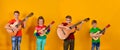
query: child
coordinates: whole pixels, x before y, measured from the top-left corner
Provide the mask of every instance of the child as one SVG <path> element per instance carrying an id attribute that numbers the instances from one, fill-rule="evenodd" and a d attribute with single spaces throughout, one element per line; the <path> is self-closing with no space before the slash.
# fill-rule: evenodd
<path id="1" fill-rule="evenodd" d="M 37 23 L 38 21 L 37 25 L 38 24 L 35 29 L 34 34 L 36 36 L 37 40 L 36 42 L 37 46 L 36 50 L 44 50 L 44 48 L 46 41 L 47 36 L 46 36 L 50 31 L 50 29 L 43 31 L 46 27 L 44 24 L 44 18 L 41 16 L 39 17 Z M 49 28 L 50 28 L 50 27 L 49 26 Z"/>
<path id="2" fill-rule="evenodd" d="M 90 30 L 90 35 L 92 38 L 92 46 L 91 50 L 95 50 L 94 49 L 96 46 L 96 50 L 100 50 L 100 38 L 96 39 L 98 40 L 93 39 L 93 37 L 101 36 L 102 34 L 95 35 L 95 33 L 98 33 L 96 32 L 101 31 L 100 28 L 97 27 L 97 22 L 98 21 L 94 20 L 92 22 L 92 28 Z"/>
<path id="3" fill-rule="evenodd" d="M 15 29 L 13 30 L 17 30 L 17 32 L 15 36 L 12 36 L 12 40 L 11 38 L 12 42 L 12 50 L 20 50 L 20 45 L 22 37 L 22 29 L 21 28 L 13 27 L 9 26 L 12 25 L 17 22 L 21 22 L 20 18 L 19 20 L 19 15 L 20 15 L 19 11 L 14 11 L 14 19 L 10 20 L 6 25 L 5 28 L 10 30 Z M 21 24 L 22 28 L 26 27 L 25 26 L 25 23 L 27 19 Z M 12 32 L 13 34 L 13 31 Z M 10 34 L 11 34 L 11 33 L 10 32 Z"/>

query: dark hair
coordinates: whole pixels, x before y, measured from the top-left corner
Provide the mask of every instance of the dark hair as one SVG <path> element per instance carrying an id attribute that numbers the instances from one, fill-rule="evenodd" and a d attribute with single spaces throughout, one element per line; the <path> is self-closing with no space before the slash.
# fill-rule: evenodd
<path id="1" fill-rule="evenodd" d="M 97 21 L 96 20 L 92 20 L 92 24 L 97 23 Z"/>
<path id="2" fill-rule="evenodd" d="M 39 23 L 39 19 L 42 19 L 44 24 L 44 20 L 43 16 L 39 16 L 37 22 L 38 20 L 38 25 Z"/>
<path id="3" fill-rule="evenodd" d="M 14 15 L 16 13 L 20 14 L 20 12 L 18 11 L 14 11 Z"/>
<path id="4" fill-rule="evenodd" d="M 71 19 L 73 18 L 69 15 L 68 15 L 65 17 Z"/>

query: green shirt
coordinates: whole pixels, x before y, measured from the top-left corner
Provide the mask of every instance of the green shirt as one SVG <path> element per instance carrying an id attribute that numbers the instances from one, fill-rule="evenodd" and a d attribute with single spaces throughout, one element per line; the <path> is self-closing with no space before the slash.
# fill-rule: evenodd
<path id="1" fill-rule="evenodd" d="M 97 26 L 96 28 L 92 28 L 90 29 L 90 33 L 94 33 L 93 34 L 97 32 L 97 31 L 101 31 Z M 100 42 L 100 38 L 97 40 L 92 39 L 92 42 L 95 43 Z"/>

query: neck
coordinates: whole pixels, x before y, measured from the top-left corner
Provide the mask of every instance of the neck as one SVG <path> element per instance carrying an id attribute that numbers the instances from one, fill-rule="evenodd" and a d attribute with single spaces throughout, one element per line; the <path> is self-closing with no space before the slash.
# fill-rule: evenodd
<path id="1" fill-rule="evenodd" d="M 95 27 L 94 27 L 92 28 L 97 28 Z"/>
<path id="2" fill-rule="evenodd" d="M 43 26 L 43 24 L 39 24 L 39 26 Z"/>
<path id="3" fill-rule="evenodd" d="M 16 22 L 17 21 L 19 20 L 15 18 Z"/>
<path id="4" fill-rule="evenodd" d="M 69 24 L 72 22 L 65 22 Z"/>

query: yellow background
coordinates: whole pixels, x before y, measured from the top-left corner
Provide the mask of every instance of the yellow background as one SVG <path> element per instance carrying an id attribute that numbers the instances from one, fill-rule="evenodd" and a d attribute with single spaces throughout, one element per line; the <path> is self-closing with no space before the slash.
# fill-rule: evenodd
<path id="1" fill-rule="evenodd" d="M 63 48 L 63 41 L 59 39 L 56 33 L 57 26 L 63 21 L 65 20 L 65 16 L 67 15 L 71 15 L 73 19 L 73 23 L 75 23 L 87 17 L 90 17 L 91 19 L 90 21 L 84 24 L 80 31 L 77 31 L 75 34 L 75 50 L 90 50 L 91 48 L 91 39 L 89 35 L 89 30 L 91 27 L 91 20 L 96 19 L 98 22 L 98 27 L 103 28 L 108 24 L 111 24 L 111 27 L 107 30 L 105 35 L 101 37 L 101 50 L 120 50 L 119 48 L 120 44 L 120 10 L 120 0 L 0 0 L 0 50 L 11 50 L 11 39 L 9 35 L 6 31 L 4 27 L 6 23 L 10 20 L 14 18 L 13 15 L 13 11 L 18 10 L 20 11 L 20 19 L 22 19 L 28 14 L 31 12 L 34 12 L 34 16 L 30 18 L 29 19 L 26 24 L 26 28 L 24 29 L 23 30 L 23 34 L 21 46 L 21 50 L 35 50 L 36 44 L 36 39 L 33 35 L 34 27 L 35 27 L 37 18 L 41 15 L 44 16 L 45 20 L 45 25 L 47 25 L 52 21 L 54 20 L 56 22 L 51 29 L 51 31 L 47 38 L 47 42 L 45 48 L 45 50 L 62 50 Z"/>

